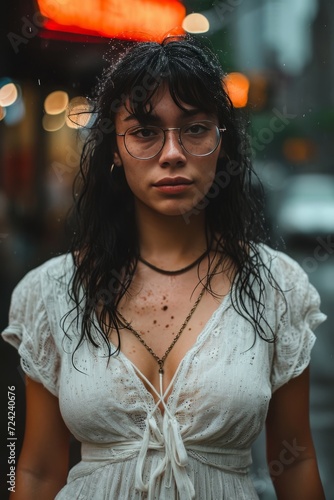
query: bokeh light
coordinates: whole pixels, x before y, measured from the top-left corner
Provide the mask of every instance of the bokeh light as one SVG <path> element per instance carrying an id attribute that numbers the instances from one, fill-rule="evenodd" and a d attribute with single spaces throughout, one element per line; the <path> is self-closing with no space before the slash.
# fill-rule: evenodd
<path id="1" fill-rule="evenodd" d="M 9 106 L 11 105 L 17 100 L 18 96 L 18 89 L 14 83 L 8 83 L 3 86 L 0 90 L 0 105 L 3 106 Z"/>
<path id="2" fill-rule="evenodd" d="M 56 115 L 46 114 L 43 117 L 42 121 L 42 125 L 44 130 L 50 132 L 54 132 L 61 129 L 65 123 L 65 111 L 63 111 L 63 112 Z"/>
<path id="3" fill-rule="evenodd" d="M 6 113 L 6 109 L 4 107 L 0 106 L 0 121 L 5 117 Z"/>
<path id="4" fill-rule="evenodd" d="M 68 104 L 69 98 L 67 93 L 63 91 L 54 91 L 47 96 L 44 102 L 44 108 L 46 113 L 50 115 L 56 115 L 64 112 Z"/>
<path id="5" fill-rule="evenodd" d="M 91 106 L 89 102 L 86 98 L 82 96 L 78 96 L 71 99 L 66 112 L 66 125 L 70 128 L 76 129 L 86 127 L 88 124 L 92 116 L 91 110 Z"/>
<path id="6" fill-rule="evenodd" d="M 186 16 L 182 23 L 182 26 L 184 30 L 190 33 L 205 33 L 209 31 L 210 25 L 208 20 L 203 14 L 197 13 L 193 13 Z"/>
<path id="7" fill-rule="evenodd" d="M 224 79 L 225 88 L 235 108 L 245 107 L 248 101 L 248 97 L 249 85 L 250 85 L 249 80 L 246 76 L 241 73 L 236 72 L 232 72 L 227 75 Z"/>
<path id="8" fill-rule="evenodd" d="M 314 159 L 316 152 L 316 147 L 315 143 L 311 140 L 306 138 L 301 137 L 297 138 L 295 137 L 290 137 L 284 141 L 283 146 L 283 152 L 286 159 L 291 162 L 297 163 L 308 162 Z"/>

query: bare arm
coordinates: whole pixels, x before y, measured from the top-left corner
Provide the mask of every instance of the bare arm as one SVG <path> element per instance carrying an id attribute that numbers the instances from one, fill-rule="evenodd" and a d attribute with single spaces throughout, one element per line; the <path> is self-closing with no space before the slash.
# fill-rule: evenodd
<path id="1" fill-rule="evenodd" d="M 276 492 L 278 500 L 325 500 L 317 465 L 316 456 L 311 433 L 309 419 L 309 369 L 307 368 L 301 375 L 291 380 L 275 392 L 270 403 L 266 424 L 267 436 L 267 457 L 269 470 Z"/>
<path id="2" fill-rule="evenodd" d="M 59 408 L 58 399 L 49 392 L 40 384 L 26 377 L 26 422 L 24 440 L 16 472 L 16 485 L 15 492 L 9 497 L 13 500 L 35 500 L 39 498 L 45 500 L 53 500 L 66 481 L 69 462 L 69 442 L 70 434 L 62 419 Z"/>

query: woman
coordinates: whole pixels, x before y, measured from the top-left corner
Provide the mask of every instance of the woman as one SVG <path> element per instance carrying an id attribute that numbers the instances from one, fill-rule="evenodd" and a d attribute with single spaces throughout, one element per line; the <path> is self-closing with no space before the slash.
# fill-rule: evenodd
<path id="1" fill-rule="evenodd" d="M 312 331 L 325 317 L 319 312 L 319 296 L 297 263 L 263 244 L 261 215 L 251 184 L 252 173 L 244 131 L 222 84 L 223 72 L 211 51 L 186 36 L 166 39 L 162 44 L 144 43 L 136 45 L 106 71 L 96 100 L 95 123 L 83 151 L 81 169 L 81 189 L 76 206 L 77 228 L 71 254 L 54 258 L 25 277 L 13 293 L 10 325 L 3 336 L 18 348 L 27 377 L 27 416 L 24 443 L 18 466 L 16 499 L 178 499 L 258 499 L 249 476 L 250 448 L 265 423 L 267 431 L 268 462 L 279 500 L 317 500 L 324 499 L 308 420 L 309 360 L 314 338 Z M 69 430 L 82 444 L 82 461 L 70 471 L 65 487 L 68 464 Z"/>

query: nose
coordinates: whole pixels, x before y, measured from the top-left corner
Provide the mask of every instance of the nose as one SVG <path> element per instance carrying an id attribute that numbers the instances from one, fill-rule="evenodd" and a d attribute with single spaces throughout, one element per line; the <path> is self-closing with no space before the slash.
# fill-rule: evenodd
<path id="1" fill-rule="evenodd" d="M 179 138 L 179 130 L 178 129 L 170 130 L 165 130 L 165 142 L 163 147 L 160 153 L 159 162 L 161 166 L 181 166 L 185 164 L 186 160 L 185 153 L 180 143 Z"/>

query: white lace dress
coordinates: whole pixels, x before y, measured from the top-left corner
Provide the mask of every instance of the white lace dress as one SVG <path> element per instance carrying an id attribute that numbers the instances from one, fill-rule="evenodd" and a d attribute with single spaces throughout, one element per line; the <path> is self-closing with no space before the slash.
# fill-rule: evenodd
<path id="1" fill-rule="evenodd" d="M 291 378 L 300 374 L 309 363 L 311 349 L 315 339 L 312 330 L 326 318 L 319 310 L 319 296 L 298 264 L 285 255 L 261 245 L 261 252 L 286 296 L 286 304 L 278 292 L 267 283 L 265 309 L 266 319 L 278 336 L 275 345 L 257 338 L 255 344 L 253 329 L 232 307 L 230 293 L 222 302 L 182 361 L 172 382 L 173 386 L 163 416 L 133 365 L 123 354 L 107 359 L 105 349 L 96 349 L 86 341 L 72 356 L 78 333 L 75 313 L 71 313 L 66 322 L 69 338 L 65 336 L 61 324 L 62 318 L 73 306 L 66 289 L 73 270 L 72 256 L 56 257 L 26 275 L 13 292 L 9 325 L 3 334 L 4 339 L 19 349 L 23 369 L 31 378 L 42 383 L 50 392 L 58 397 L 63 418 L 71 432 L 82 444 L 82 461 L 71 469 L 66 486 L 57 495 L 56 500 L 123 500 L 146 499 L 250 500 L 258 498 L 248 472 L 251 461 L 251 446 L 263 427 L 271 394 Z"/>

